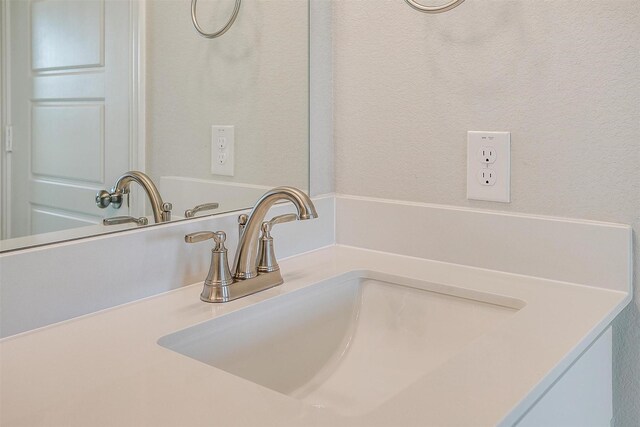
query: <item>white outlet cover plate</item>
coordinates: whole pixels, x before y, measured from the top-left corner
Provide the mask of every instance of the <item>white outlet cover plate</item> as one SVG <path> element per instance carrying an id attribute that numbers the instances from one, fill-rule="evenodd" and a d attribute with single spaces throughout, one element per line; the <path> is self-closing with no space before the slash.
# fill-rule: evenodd
<path id="1" fill-rule="evenodd" d="M 495 132 L 469 131 L 467 135 L 467 199 L 491 201 L 510 203 L 510 158 L 511 136 L 510 132 Z M 479 178 L 483 169 L 487 169 L 490 168 L 495 175 L 495 183 L 492 185 L 484 185 Z M 490 149 L 495 151 L 495 162 L 488 164 L 482 160 L 481 153 L 483 149 Z"/>
<path id="2" fill-rule="evenodd" d="M 211 173 L 217 175 L 234 176 L 234 164 L 235 160 L 234 155 L 235 138 L 234 131 L 234 126 L 221 126 L 213 125 L 211 135 Z M 224 162 L 222 164 L 219 160 L 220 158 L 224 158 Z"/>

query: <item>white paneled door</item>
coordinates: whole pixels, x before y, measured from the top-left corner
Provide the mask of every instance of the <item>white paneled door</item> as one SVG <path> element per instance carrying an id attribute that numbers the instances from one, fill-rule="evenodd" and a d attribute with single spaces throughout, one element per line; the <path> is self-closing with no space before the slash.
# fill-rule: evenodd
<path id="1" fill-rule="evenodd" d="M 13 149 L 11 153 L 10 205 L 9 238 L 54 231 L 99 223 L 105 212 L 96 207 L 94 199 L 97 190 L 111 187 L 118 176 L 132 167 L 132 82 L 133 74 L 132 11 L 130 1 L 116 0 L 9 0 L 7 5 L 10 28 L 9 45 L 10 77 L 9 111 L 13 135 Z M 124 206 L 120 214 L 126 214 Z"/>

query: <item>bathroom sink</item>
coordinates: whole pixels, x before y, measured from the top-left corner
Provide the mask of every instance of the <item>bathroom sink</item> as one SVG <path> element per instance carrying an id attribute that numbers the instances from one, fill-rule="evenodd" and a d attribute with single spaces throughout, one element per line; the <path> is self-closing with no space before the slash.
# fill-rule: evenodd
<path id="1" fill-rule="evenodd" d="M 511 316 L 525 304 L 511 298 L 469 291 L 458 288 L 370 272 L 355 271 L 284 294 L 163 337 L 158 342 L 161 346 L 252 382 L 318 407 L 327 408 L 345 415 L 355 415 L 367 413 L 400 392 L 421 377 L 440 366 L 470 343 Z"/>

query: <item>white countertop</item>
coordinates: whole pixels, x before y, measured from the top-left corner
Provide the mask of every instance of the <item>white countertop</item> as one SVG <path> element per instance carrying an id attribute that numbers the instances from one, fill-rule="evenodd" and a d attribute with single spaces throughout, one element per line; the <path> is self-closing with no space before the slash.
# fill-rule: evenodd
<path id="1" fill-rule="evenodd" d="M 0 341 L 0 425 L 5 426 L 23 425 L 108 426 L 219 425 L 223 426 L 310 425 L 352 426 L 429 425 L 510 425 L 550 386 L 606 327 L 628 302 L 630 297 L 627 293 L 341 246 L 335 246 L 287 259 L 280 263 L 285 281 L 284 285 L 225 304 L 207 304 L 199 301 L 200 283 L 195 285 L 16 336 Z M 344 416 L 327 409 L 319 409 L 169 350 L 157 344 L 158 339 L 166 335 L 259 302 L 353 270 L 369 270 L 515 298 L 526 302 L 525 306 L 436 369 L 416 379 L 414 383 L 372 411 L 360 416 Z"/>

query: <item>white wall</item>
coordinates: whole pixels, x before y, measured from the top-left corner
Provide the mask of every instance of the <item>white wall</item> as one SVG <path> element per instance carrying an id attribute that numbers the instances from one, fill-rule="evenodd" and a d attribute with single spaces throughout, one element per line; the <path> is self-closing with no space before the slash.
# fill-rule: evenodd
<path id="1" fill-rule="evenodd" d="M 237 20 L 228 32 L 216 39 L 206 39 L 198 35 L 191 22 L 189 2 L 178 0 L 152 0 L 146 2 L 147 39 L 146 81 L 147 107 L 147 170 L 156 181 L 161 176 L 179 176 L 273 186 L 286 184 L 308 189 L 308 149 L 309 121 L 308 98 L 308 1 L 286 0 L 243 0 Z M 235 125 L 235 176 L 231 178 L 210 174 L 211 125 Z M 229 17 L 233 7 L 233 1 L 199 0 L 197 9 L 200 25 L 207 31 L 221 27 Z"/>
<path id="2" fill-rule="evenodd" d="M 317 195 L 335 192 L 333 128 L 333 63 L 332 40 L 332 0 L 310 0 L 310 33 L 309 37 L 310 45 L 310 85 L 309 92 L 310 106 L 310 160 L 309 167 L 310 191 L 312 195 Z"/>
<path id="3" fill-rule="evenodd" d="M 563 1 L 518 0 L 470 0 L 446 14 L 433 16 L 418 13 L 399 0 L 337 0 L 334 5 L 334 131 L 336 150 L 336 186 L 338 193 L 629 223 L 640 231 L 640 32 L 640 4 L 637 0 Z M 512 204 L 466 201 L 466 130 L 512 131 Z M 614 325 L 615 401 L 616 426 L 634 426 L 640 418 L 640 301 L 637 297 Z M 636 254 L 636 292 L 639 259 Z"/>

